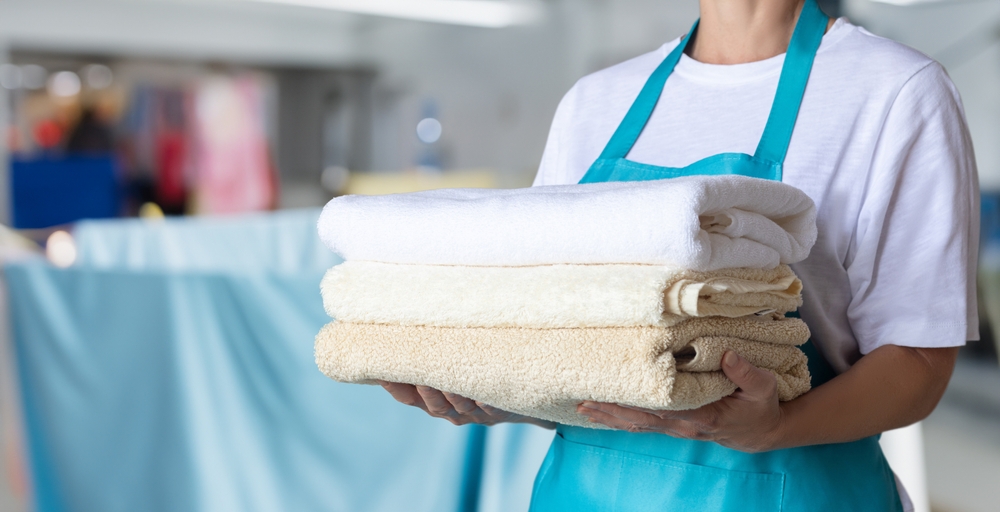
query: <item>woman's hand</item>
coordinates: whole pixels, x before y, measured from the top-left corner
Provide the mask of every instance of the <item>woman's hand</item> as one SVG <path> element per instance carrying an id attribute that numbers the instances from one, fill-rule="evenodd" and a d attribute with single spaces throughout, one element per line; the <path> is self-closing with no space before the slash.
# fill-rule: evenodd
<path id="1" fill-rule="evenodd" d="M 782 414 L 778 399 L 776 378 L 772 373 L 755 367 L 731 350 L 723 356 L 722 370 L 739 388 L 735 393 L 721 400 L 694 410 L 682 411 L 654 411 L 611 404 L 585 402 L 578 406 L 578 412 L 588 417 L 590 422 L 596 422 L 615 429 L 637 432 L 657 432 L 680 438 L 713 441 L 730 448 L 752 453 L 773 449 L 778 429 L 782 421 Z"/>
<path id="2" fill-rule="evenodd" d="M 455 425 L 463 425 L 472 423 L 486 425 L 494 425 L 500 423 L 529 423 L 551 429 L 556 427 L 553 423 L 501 410 L 479 402 L 457 395 L 440 391 L 429 387 L 379 381 L 380 385 L 385 389 L 398 401 L 406 405 L 418 407 L 434 417 L 446 419 Z"/>
<path id="3" fill-rule="evenodd" d="M 958 347 L 936 348 L 905 347 L 888 344 L 878 348 L 860 358 L 853 366 L 830 381 L 791 401 L 778 405 L 775 378 L 768 372 L 756 368 L 730 352 L 723 359 L 723 372 L 741 388 L 728 398 L 692 411 L 648 411 L 606 404 L 584 403 L 577 409 L 593 420 L 613 428 L 641 432 L 660 432 L 679 437 L 714 441 L 725 446 L 747 452 L 754 452 L 811 445 L 850 442 L 911 424 L 926 418 L 934 409 L 947 387 L 958 352 Z"/>

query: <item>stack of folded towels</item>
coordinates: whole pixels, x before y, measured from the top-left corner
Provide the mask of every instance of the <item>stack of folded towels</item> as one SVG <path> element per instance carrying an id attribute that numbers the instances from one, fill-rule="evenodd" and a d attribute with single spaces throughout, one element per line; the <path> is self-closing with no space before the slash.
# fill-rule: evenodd
<path id="1" fill-rule="evenodd" d="M 325 208 L 319 222 L 320 237 L 346 261 L 327 272 L 321 287 L 326 310 L 334 319 L 316 337 L 316 363 L 327 376 L 342 382 L 373 383 L 378 380 L 423 385 L 462 395 L 498 408 L 564 424 L 596 427 L 575 411 L 585 399 L 659 410 L 696 408 L 730 395 L 737 387 L 719 370 L 723 353 L 729 349 L 777 376 L 779 399 L 788 401 L 808 391 L 810 378 L 801 346 L 810 336 L 803 321 L 783 316 L 801 305 L 801 283 L 787 265 L 805 259 L 816 237 L 814 204 L 804 193 L 783 183 L 736 176 L 696 176 L 649 182 L 602 183 L 509 190 L 457 189 L 385 196 L 347 196 L 334 199 Z"/>

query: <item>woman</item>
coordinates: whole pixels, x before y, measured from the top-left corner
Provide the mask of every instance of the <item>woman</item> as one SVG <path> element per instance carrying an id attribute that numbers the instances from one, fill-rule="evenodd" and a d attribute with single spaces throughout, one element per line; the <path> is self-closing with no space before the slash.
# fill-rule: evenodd
<path id="1" fill-rule="evenodd" d="M 922 420 L 934 409 L 948 383 L 959 346 L 978 337 L 974 281 L 978 235 L 978 189 L 973 153 L 958 94 L 942 67 L 917 51 L 872 35 L 842 19 L 829 21 L 812 0 L 700 0 L 701 19 L 685 37 L 652 52 L 581 79 L 564 98 L 556 114 L 535 185 L 617 180 L 659 179 L 688 174 L 736 173 L 783 181 L 806 191 L 817 203 L 819 239 L 808 259 L 793 267 L 805 285 L 801 314 L 812 330 L 814 340 L 806 346 L 815 389 L 794 401 L 778 403 L 775 378 L 730 352 L 723 359 L 723 372 L 740 387 L 732 396 L 694 411 L 646 411 L 610 404 L 582 403 L 577 411 L 613 431 L 561 427 L 536 481 L 531 510 L 686 510 L 883 511 L 911 509 L 878 447 L 877 434 Z M 383 385 L 399 400 L 459 424 L 532 421 L 433 390 L 389 383 Z"/>

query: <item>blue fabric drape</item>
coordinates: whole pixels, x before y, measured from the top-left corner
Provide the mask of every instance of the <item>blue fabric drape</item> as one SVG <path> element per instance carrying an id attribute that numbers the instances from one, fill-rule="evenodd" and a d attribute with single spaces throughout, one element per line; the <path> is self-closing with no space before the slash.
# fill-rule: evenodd
<path id="1" fill-rule="evenodd" d="M 239 274 L 262 272 L 289 274 L 305 272 L 322 272 L 341 261 L 318 239 L 316 226 L 320 210 L 304 209 L 244 215 L 197 218 L 170 218 L 154 221 L 138 219 L 95 220 L 78 223 L 73 233 L 78 247 L 77 265 L 87 267 L 137 270 L 135 271 L 212 272 Z"/>
<path id="2" fill-rule="evenodd" d="M 322 308 L 318 285 L 322 272 L 336 261 L 327 251 L 315 251 L 315 211 L 238 219 L 178 220 L 157 224 L 128 221 L 85 223 L 77 231 L 81 265 L 59 270 L 37 260 L 4 266 L 37 511 L 421 511 L 434 512 L 467 510 L 481 482 L 475 481 L 482 463 L 483 427 L 456 427 L 394 402 L 381 388 L 334 383 L 318 372 L 313 359 L 313 337 L 328 319 Z"/>

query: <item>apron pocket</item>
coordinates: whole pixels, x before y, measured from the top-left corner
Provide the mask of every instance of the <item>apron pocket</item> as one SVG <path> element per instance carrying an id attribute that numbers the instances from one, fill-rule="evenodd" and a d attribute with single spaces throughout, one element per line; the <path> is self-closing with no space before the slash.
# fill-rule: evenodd
<path id="1" fill-rule="evenodd" d="M 714 468 L 569 441 L 559 435 L 555 440 L 546 462 L 553 463 L 539 476 L 532 502 L 531 512 L 559 512 L 572 510 L 582 512 L 664 512 L 687 511 L 720 512 L 779 512 L 782 507 L 784 475 L 779 473 L 754 473 Z"/>

